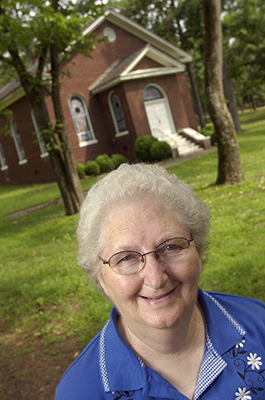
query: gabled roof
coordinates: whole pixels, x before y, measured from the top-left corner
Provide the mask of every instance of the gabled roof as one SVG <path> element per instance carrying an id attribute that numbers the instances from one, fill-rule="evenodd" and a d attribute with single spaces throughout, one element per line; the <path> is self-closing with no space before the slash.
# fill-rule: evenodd
<path id="1" fill-rule="evenodd" d="M 16 78 L 16 79 L 10 82 L 2 88 L 0 90 L 0 101 L 4 101 L 3 102 L 0 106 L 0 110 L 5 108 L 12 104 L 16 101 L 25 96 L 25 92 L 18 78 Z M 35 74 L 37 70 L 38 65 L 36 62 L 35 64 L 31 66 L 28 70 L 29 73 Z"/>
<path id="2" fill-rule="evenodd" d="M 189 54 L 153 33 L 137 23 L 134 22 L 121 14 L 109 9 L 101 16 L 94 21 L 84 30 L 84 34 L 88 34 L 92 32 L 105 21 L 108 21 L 132 34 L 167 54 L 183 63 L 191 62 L 192 58 Z"/>
<path id="3" fill-rule="evenodd" d="M 104 14 L 93 21 L 83 32 L 84 35 L 92 33 L 97 28 L 106 20 L 130 33 L 146 42 L 146 46 L 122 60 L 117 60 L 89 89 L 94 93 L 98 93 L 111 87 L 122 81 L 158 75 L 162 75 L 179 72 L 184 70 L 184 63 L 191 62 L 192 58 L 189 54 L 138 24 L 132 21 L 128 18 L 112 10 L 107 10 Z M 25 95 L 24 89 L 22 87 L 19 80 L 14 80 L 0 90 L 0 109 L 6 108 Z M 156 68 L 135 71 L 131 71 L 145 55 L 146 56 L 160 63 L 162 67 L 155 69 Z M 30 68 L 33 72 L 37 67 L 37 63 Z"/>
<path id="4" fill-rule="evenodd" d="M 133 53 L 123 59 L 115 61 L 89 88 L 90 94 L 97 94 L 114 86 L 121 82 L 131 80 L 164 75 L 173 74 L 184 71 L 184 65 L 175 59 L 147 44 L 147 45 Z M 161 65 L 160 67 L 145 69 L 137 69 L 137 64 L 145 57 L 147 57 Z"/>

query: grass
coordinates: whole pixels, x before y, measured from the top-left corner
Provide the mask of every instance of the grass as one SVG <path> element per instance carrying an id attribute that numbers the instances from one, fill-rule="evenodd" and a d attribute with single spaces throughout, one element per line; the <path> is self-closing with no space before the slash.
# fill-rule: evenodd
<path id="1" fill-rule="evenodd" d="M 92 286 L 76 263 L 77 245 L 75 235 L 77 216 L 69 217 L 64 216 L 63 204 L 59 204 L 23 215 L 15 219 L 5 217 L 9 214 L 59 197 L 58 186 L 54 183 L 7 187 L 0 187 L 0 226 L 1 232 L 0 253 L 0 310 L 1 328 L 0 345 L 3 347 L 15 338 L 19 340 L 42 337 L 48 344 L 71 337 L 79 338 L 80 350 L 101 328 L 108 318 L 111 305 Z M 210 208 L 212 215 L 212 225 L 209 241 L 208 261 L 205 265 L 200 284 L 203 289 L 227 292 L 256 298 L 265 301 L 264 283 L 265 279 L 265 251 L 264 247 L 265 227 L 265 109 L 241 114 L 243 132 L 238 135 L 241 158 L 245 180 L 235 185 L 215 186 L 217 171 L 217 153 L 210 153 L 173 166 L 168 169 L 193 186 L 197 194 Z M 88 189 L 95 180 L 87 179 L 82 181 L 83 189 Z"/>

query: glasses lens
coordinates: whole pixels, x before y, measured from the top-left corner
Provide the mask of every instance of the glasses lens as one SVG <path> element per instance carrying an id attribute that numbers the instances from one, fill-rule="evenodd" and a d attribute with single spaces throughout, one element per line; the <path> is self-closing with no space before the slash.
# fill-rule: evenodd
<path id="1" fill-rule="evenodd" d="M 184 238 L 173 238 L 161 244 L 158 248 L 156 252 L 157 255 L 161 262 L 168 264 L 182 259 L 187 255 L 189 247 L 189 242 Z"/>
<path id="2" fill-rule="evenodd" d="M 140 253 L 132 251 L 123 251 L 125 252 L 120 252 L 115 254 L 110 258 L 109 263 L 110 267 L 114 270 L 113 271 L 119 274 L 131 274 L 138 271 L 140 264 L 142 260 L 142 256 Z"/>

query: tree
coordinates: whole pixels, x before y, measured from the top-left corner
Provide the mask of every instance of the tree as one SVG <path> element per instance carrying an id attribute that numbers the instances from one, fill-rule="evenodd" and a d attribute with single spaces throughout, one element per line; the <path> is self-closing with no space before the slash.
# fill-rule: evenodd
<path id="1" fill-rule="evenodd" d="M 265 96 L 264 89 L 265 73 L 264 69 L 265 57 L 265 44 L 264 40 L 265 30 L 265 5 L 264 0 L 246 0 L 228 1 L 226 0 L 224 4 L 223 24 L 224 50 L 224 56 L 226 60 L 229 72 L 229 75 L 233 82 L 237 82 L 241 98 L 254 95 L 259 96 L 263 99 L 263 105 Z"/>
<path id="2" fill-rule="evenodd" d="M 243 175 L 240 158 L 239 151 L 234 124 L 230 113 L 227 107 L 225 99 L 222 81 L 222 28 L 220 16 L 221 14 L 221 0 L 204 0 L 205 38 L 205 76 L 206 94 L 208 102 L 208 109 L 215 128 L 218 147 L 218 171 L 217 184 L 234 183 L 243 180 Z"/>
<path id="3" fill-rule="evenodd" d="M 0 4 L 0 60 L 3 65 L 7 65 L 16 73 L 34 111 L 35 116 L 48 151 L 58 185 L 65 205 L 66 215 L 71 215 L 78 212 L 83 198 L 83 194 L 65 127 L 60 96 L 60 88 L 61 62 L 76 52 L 89 56 L 94 40 L 82 34 L 84 28 L 97 11 L 93 4 L 85 3 L 73 4 L 69 1 L 52 0 L 48 1 L 38 0 L 2 0 Z M 46 108 L 45 99 L 47 95 L 51 97 L 56 121 L 52 124 Z M 29 54 L 37 61 L 29 70 L 30 61 Z"/>

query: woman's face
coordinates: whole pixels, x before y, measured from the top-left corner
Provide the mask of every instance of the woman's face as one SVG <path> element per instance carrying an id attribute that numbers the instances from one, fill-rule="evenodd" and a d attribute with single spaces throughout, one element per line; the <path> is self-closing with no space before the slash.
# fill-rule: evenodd
<path id="1" fill-rule="evenodd" d="M 119 275 L 112 270 L 108 264 L 103 265 L 98 279 L 106 294 L 110 297 L 120 313 L 122 326 L 126 329 L 136 333 L 150 328 L 161 329 L 171 328 L 181 321 L 189 320 L 196 302 L 199 277 L 201 272 L 201 256 L 197 253 L 194 242 L 191 242 L 186 257 L 171 267 L 166 269 L 157 262 L 154 254 L 147 255 L 144 268 L 139 272 L 129 275 Z M 119 251 L 132 250 L 144 253 L 156 250 L 157 246 L 166 240 L 176 237 L 184 237 L 190 240 L 190 234 L 178 221 L 176 214 L 167 211 L 158 201 L 151 200 L 147 203 L 131 203 L 114 207 L 110 212 L 107 219 L 104 232 L 106 245 L 101 257 L 106 260 Z"/>

